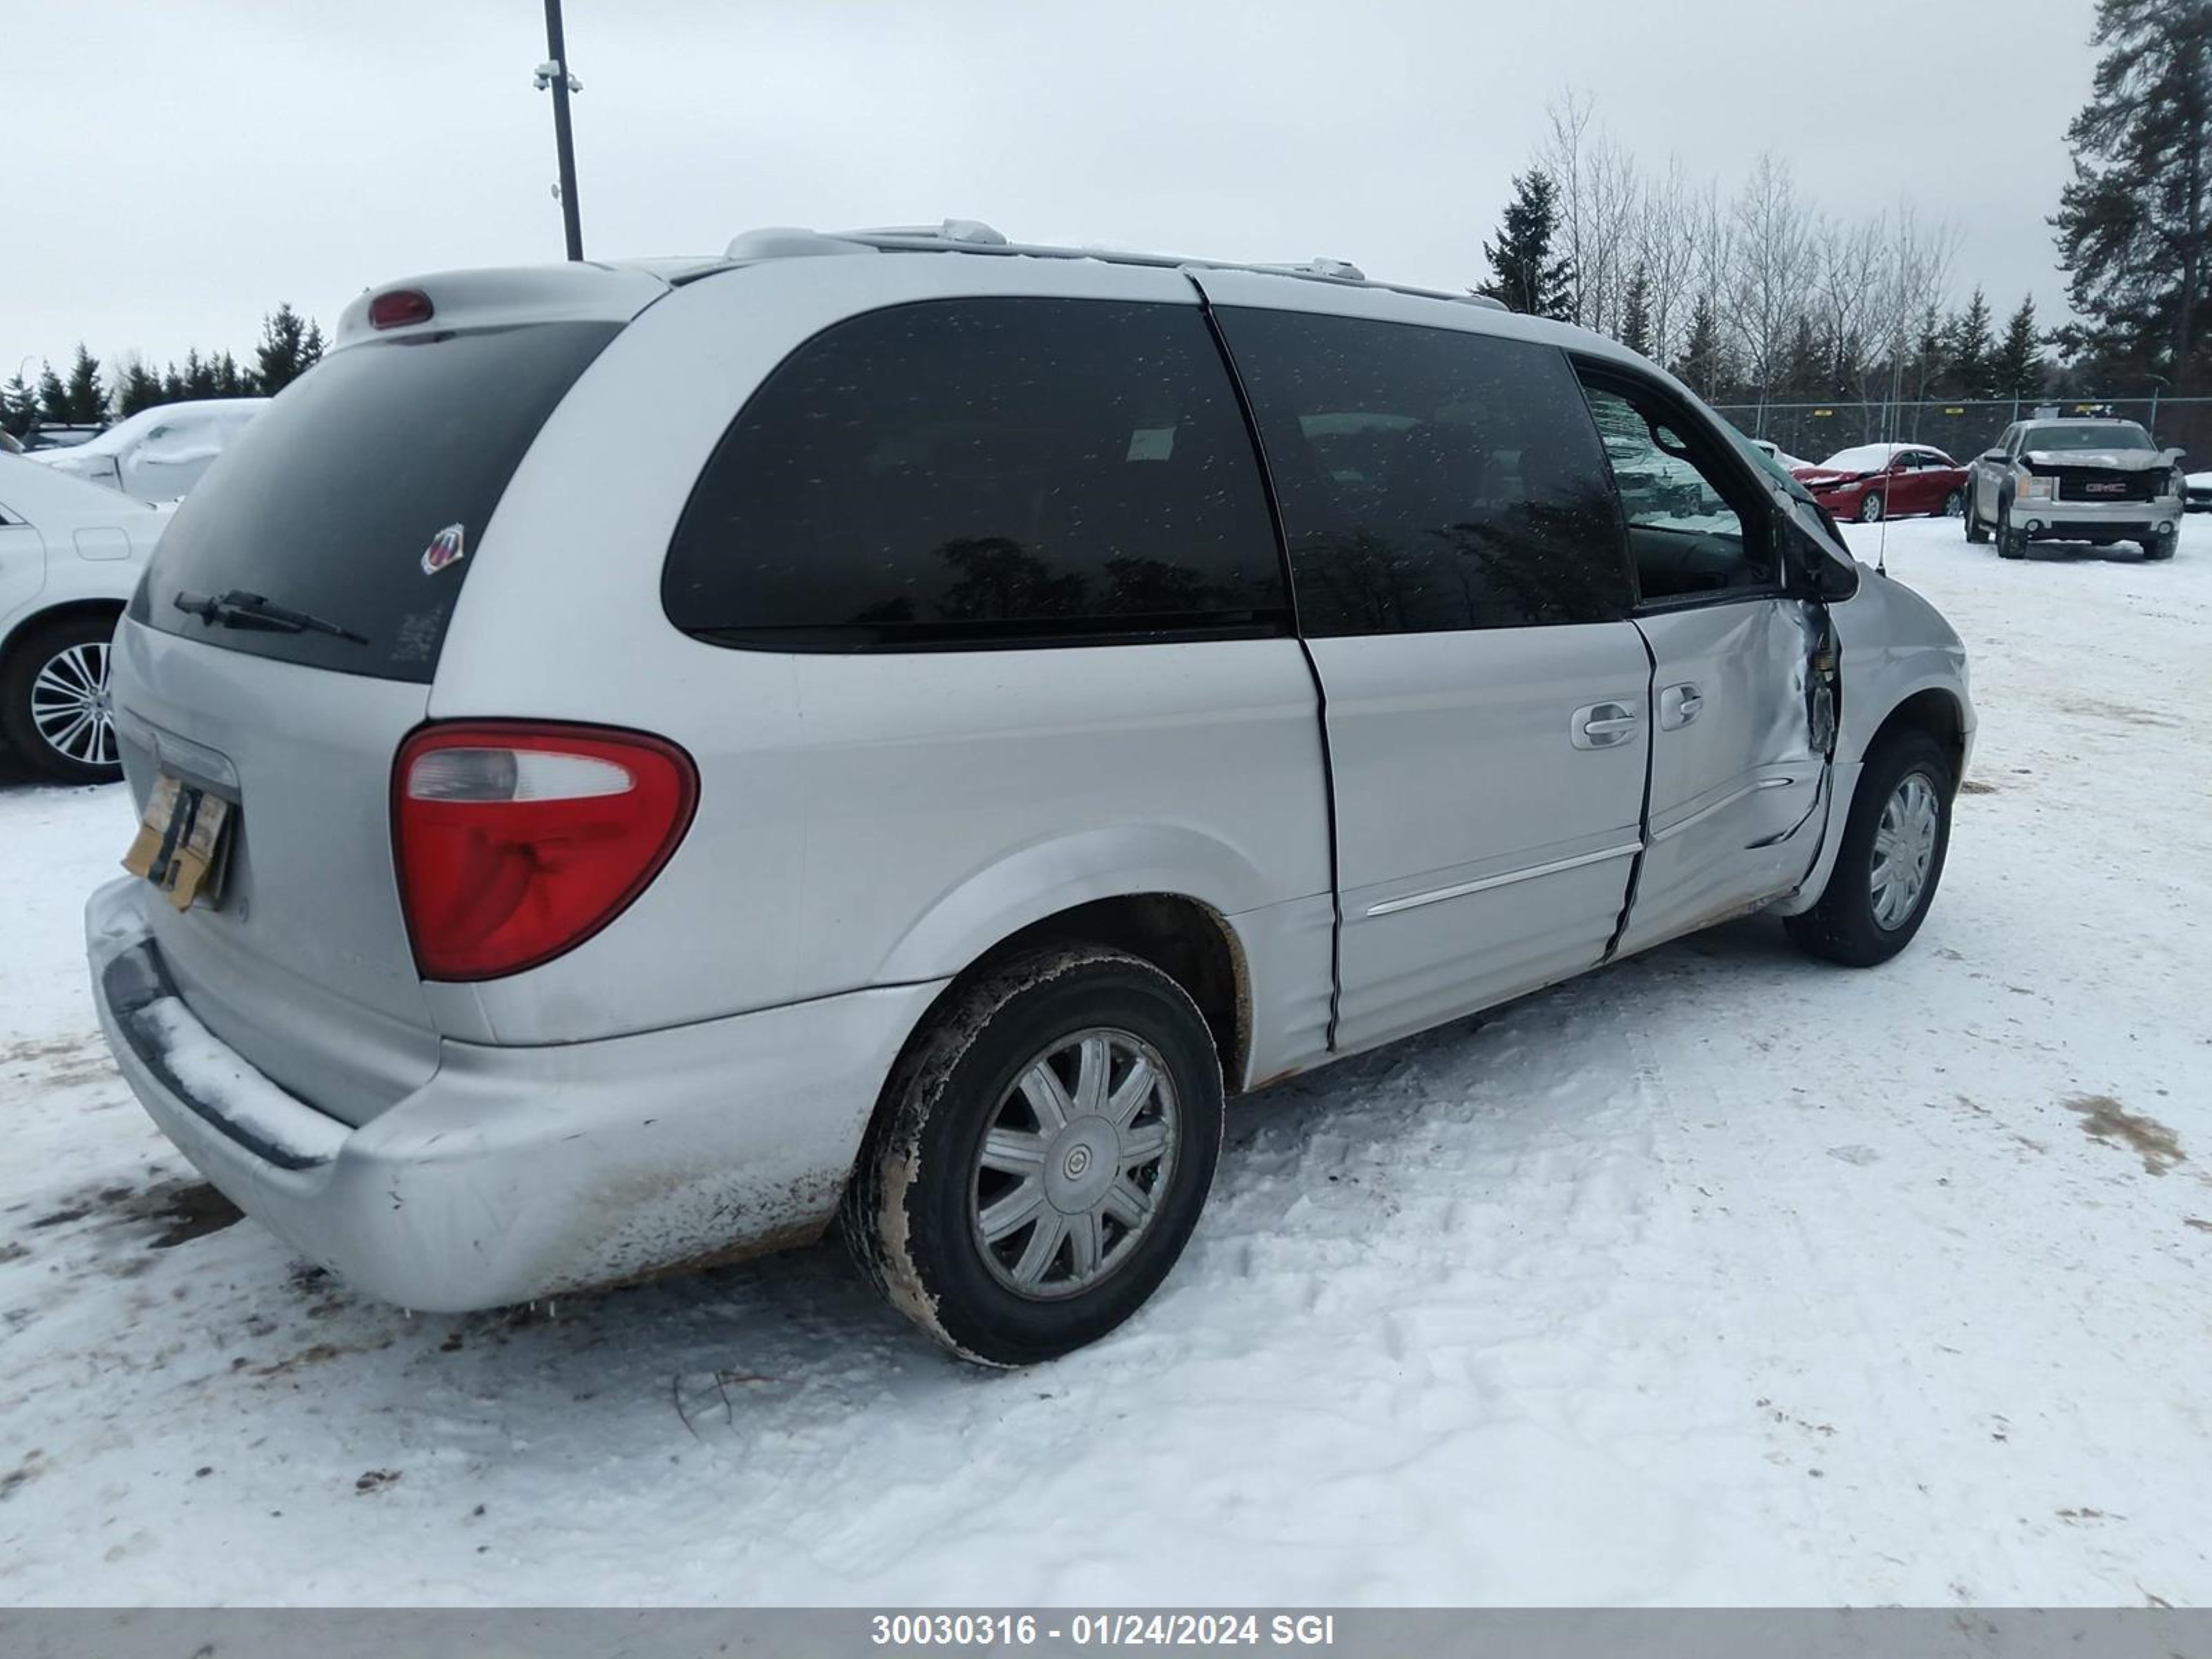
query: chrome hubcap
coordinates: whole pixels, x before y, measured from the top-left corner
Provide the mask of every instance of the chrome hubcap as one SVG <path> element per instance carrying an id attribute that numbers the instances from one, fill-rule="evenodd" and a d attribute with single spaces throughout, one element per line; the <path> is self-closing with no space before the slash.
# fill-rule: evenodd
<path id="1" fill-rule="evenodd" d="M 1924 893 L 1938 838 L 1941 810 L 1935 787 L 1924 774 L 1915 772 L 1902 779 L 1885 805 L 1875 839 L 1869 885 L 1875 921 L 1886 931 L 1893 931 L 1911 919 Z"/>
<path id="2" fill-rule="evenodd" d="M 32 724 L 50 747 L 65 758 L 84 765 L 107 766 L 116 764 L 118 756 L 108 687 L 108 645 L 89 642 L 70 647 L 54 655 L 41 667 L 33 681 L 30 700 Z"/>
<path id="3" fill-rule="evenodd" d="M 993 1112 L 971 1181 L 971 1218 L 982 1260 L 998 1282 L 1026 1298 L 1054 1300 L 1086 1290 L 1118 1270 L 1153 1221 L 1158 1200 L 1173 1169 L 1178 1142 L 1178 1106 L 1172 1082 L 1157 1050 L 1129 1032 L 1102 1027 L 1058 1039 L 1023 1069 Z"/>

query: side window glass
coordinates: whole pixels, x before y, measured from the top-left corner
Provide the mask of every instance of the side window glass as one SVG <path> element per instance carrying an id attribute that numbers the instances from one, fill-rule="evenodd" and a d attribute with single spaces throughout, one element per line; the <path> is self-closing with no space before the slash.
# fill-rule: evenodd
<path id="1" fill-rule="evenodd" d="M 1597 439 L 1565 357 L 1548 347 L 1463 331 L 1285 311 L 1226 307 L 1219 320 L 1254 405 L 1284 519 L 1302 628 L 1316 636 L 1425 632 L 1591 622 L 1625 617 L 1632 602 L 1619 525 Z"/>
<path id="2" fill-rule="evenodd" d="M 1621 501 L 1639 593 L 1647 601 L 1772 586 L 1777 574 L 1771 538 L 1757 497 L 1699 435 L 1679 430 L 1664 403 L 1606 383 L 1585 383 L 1589 408 L 1601 433 Z"/>
<path id="3" fill-rule="evenodd" d="M 1219 355 L 1196 307 L 1035 298 L 932 301 L 871 313 L 830 328 L 799 348 L 756 392 L 721 441 L 687 504 L 663 574 L 663 604 L 678 627 L 727 642 L 786 648 L 905 648 L 1102 635 L 1121 637 L 1280 629 L 1288 615 L 1279 561 L 1255 457 Z"/>

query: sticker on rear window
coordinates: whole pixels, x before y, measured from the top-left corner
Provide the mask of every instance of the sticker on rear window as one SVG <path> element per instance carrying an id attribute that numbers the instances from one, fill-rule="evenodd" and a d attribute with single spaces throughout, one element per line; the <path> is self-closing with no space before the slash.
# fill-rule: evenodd
<path id="1" fill-rule="evenodd" d="M 461 561 L 465 555 L 465 528 L 460 523 L 449 526 L 438 532 L 422 556 L 421 567 L 425 575 L 430 575 Z"/>

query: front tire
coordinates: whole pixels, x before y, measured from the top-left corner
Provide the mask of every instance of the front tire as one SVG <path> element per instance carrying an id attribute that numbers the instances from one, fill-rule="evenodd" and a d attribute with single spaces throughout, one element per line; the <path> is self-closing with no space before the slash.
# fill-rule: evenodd
<path id="1" fill-rule="evenodd" d="M 1944 517 L 1960 517 L 1965 507 L 1965 495 L 1962 490 L 1954 489 L 1947 495 L 1942 509 Z"/>
<path id="2" fill-rule="evenodd" d="M 1870 490 L 1862 497 L 1857 516 L 1859 521 L 1865 524 L 1878 523 L 1884 515 L 1884 501 L 1881 492 Z"/>
<path id="3" fill-rule="evenodd" d="M 1965 536 L 1969 544 L 1984 544 L 1989 538 L 1989 529 L 1979 516 L 1972 494 L 1969 492 L 1964 507 Z"/>
<path id="4" fill-rule="evenodd" d="M 842 1231 L 861 1268 L 892 1304 L 953 1353 L 989 1365 L 1012 1367 L 1052 1359 L 1106 1335 L 1147 1301 L 1181 1255 L 1209 1192 L 1222 1139 L 1223 1079 L 1212 1034 L 1189 995 L 1159 969 L 1118 951 L 1078 945 L 1013 957 L 951 995 L 895 1067 L 844 1201 Z"/>
<path id="5" fill-rule="evenodd" d="M 1997 550 L 2000 557 L 2009 560 L 2020 560 L 2027 557 L 2027 540 L 2025 532 L 2017 532 L 2011 528 L 2009 506 L 2001 503 L 1996 530 Z"/>
<path id="6" fill-rule="evenodd" d="M 0 668 L 0 734 L 24 763 L 49 779 L 74 785 L 113 782 L 122 775 L 114 723 L 108 699 L 110 644 L 118 620 L 112 612 L 69 616 L 32 629 L 13 647 Z"/>
<path id="7" fill-rule="evenodd" d="M 1947 750 L 1926 732 L 1908 730 L 1887 739 L 1870 755 L 1863 769 L 1838 853 L 1820 900 L 1811 910 L 1786 919 L 1784 926 L 1793 941 L 1811 955 L 1848 966 L 1870 967 L 1889 960 L 1908 945 L 1923 921 L 1938 887 L 1946 859 L 1956 782 Z"/>
<path id="8" fill-rule="evenodd" d="M 2142 544 L 2147 559 L 2154 561 L 2170 560 L 2174 555 L 2178 544 L 2178 531 L 2168 532 L 2162 536 L 2154 536 Z"/>

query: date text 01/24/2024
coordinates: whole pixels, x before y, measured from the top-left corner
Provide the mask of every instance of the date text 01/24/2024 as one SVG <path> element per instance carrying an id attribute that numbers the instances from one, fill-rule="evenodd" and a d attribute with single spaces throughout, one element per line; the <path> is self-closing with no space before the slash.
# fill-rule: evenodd
<path id="1" fill-rule="evenodd" d="M 1042 1620 L 1036 1614 L 929 1613 L 871 1615 L 872 1638 L 876 1646 L 949 1647 L 1033 1644 L 1041 1639 L 1086 1647 L 1218 1646 L 1223 1647 L 1328 1647 L 1334 1640 L 1334 1614 L 1126 1613 L 1066 1614 Z"/>

